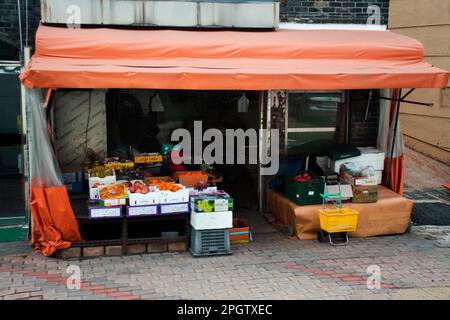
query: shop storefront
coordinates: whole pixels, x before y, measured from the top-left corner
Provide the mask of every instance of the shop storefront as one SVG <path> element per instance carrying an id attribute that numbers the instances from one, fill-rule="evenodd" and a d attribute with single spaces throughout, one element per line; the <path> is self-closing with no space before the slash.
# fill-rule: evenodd
<path id="1" fill-rule="evenodd" d="M 183 184 L 177 171 L 201 171 L 234 198 L 234 209 L 252 211 L 256 214 L 270 211 L 282 225 L 290 225 L 299 239 L 310 238 L 317 230 L 317 209 L 310 207 L 309 220 L 302 222 L 298 208 L 276 188 L 285 175 L 295 175 L 299 170 L 316 167 L 324 173 L 329 165 L 324 154 L 337 145 L 351 145 L 359 147 L 378 147 L 385 155 L 379 177 L 385 187 L 398 194 L 402 193 L 402 160 L 398 113 L 400 103 L 410 93 L 397 88 L 441 88 L 447 85 L 449 73 L 423 62 L 423 48 L 418 41 L 384 31 L 326 30 L 216 31 L 79 29 L 39 26 L 36 52 L 20 77 L 27 90 L 27 104 L 29 119 L 31 205 L 33 221 L 33 243 L 47 256 L 74 243 L 99 244 L 123 248 L 131 244 L 147 245 L 165 242 L 178 243 L 188 236 L 190 208 L 181 208 L 180 204 L 189 203 L 189 198 L 165 203 L 180 206 L 168 215 L 161 215 L 162 203 L 139 203 L 139 207 L 155 205 L 156 213 L 143 214 L 161 219 L 127 217 L 135 189 L 156 188 L 157 192 L 173 192 L 176 184 L 159 184 L 158 177 L 167 175 Z M 209 167 L 198 163 L 176 164 L 164 153 L 174 130 L 182 128 L 193 133 L 195 121 L 202 121 L 202 130 L 216 129 L 225 135 L 226 129 L 261 130 L 276 129 L 280 164 L 277 174 L 263 175 L 266 165 L 259 161 L 236 164 L 236 159 Z M 107 223 L 92 216 L 92 208 L 105 208 L 105 201 L 93 204 L 81 196 L 69 196 L 58 170 L 72 174 L 70 183 L 82 182 L 75 174 L 90 172 L 90 177 L 103 179 L 113 174 L 103 171 L 97 177 L 93 174 L 104 159 L 115 157 L 122 167 L 133 166 L 133 171 L 116 170 L 113 175 L 116 181 L 126 180 L 124 190 L 108 190 L 110 194 L 124 193 L 125 200 L 114 199 L 124 212 Z M 258 136 L 255 144 L 250 143 L 236 153 L 266 150 L 275 138 L 272 134 Z M 400 226 L 355 235 L 362 236 L 402 232 L 412 210 L 399 199 L 399 205 L 406 212 Z M 164 157 L 143 166 L 134 156 Z M 384 202 L 373 204 L 358 204 L 370 207 L 368 212 L 385 211 Z M 180 188 L 190 188 L 191 195 L 199 191 L 195 184 L 187 183 Z M 47 99 L 41 98 L 42 89 L 46 89 Z M 136 180 L 143 180 L 143 186 L 135 185 Z M 88 212 L 82 218 L 78 212 Z M 363 223 L 374 223 L 363 218 Z"/>

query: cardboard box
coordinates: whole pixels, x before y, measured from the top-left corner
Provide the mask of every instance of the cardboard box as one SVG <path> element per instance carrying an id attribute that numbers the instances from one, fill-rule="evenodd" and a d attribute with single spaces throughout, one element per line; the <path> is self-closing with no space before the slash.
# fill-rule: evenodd
<path id="1" fill-rule="evenodd" d="M 353 186 L 358 186 L 377 185 L 378 183 L 377 178 L 375 175 L 367 177 L 355 177 L 344 171 L 341 171 L 340 174 L 341 181 L 352 185 Z"/>
<path id="2" fill-rule="evenodd" d="M 122 217 L 122 206 L 110 207 L 102 207 L 95 205 L 90 205 L 88 206 L 89 214 L 89 218 L 91 219 L 112 218 L 118 218 Z"/>
<path id="3" fill-rule="evenodd" d="M 162 191 L 158 191 L 160 195 L 160 202 L 161 204 L 180 203 L 184 203 L 189 202 L 189 190 L 185 188 L 183 188 L 179 190 L 174 192 L 166 190 Z"/>
<path id="4" fill-rule="evenodd" d="M 126 211 L 128 217 L 149 216 L 153 215 L 157 215 L 159 212 L 159 206 L 157 205 L 146 205 L 142 206 L 127 206 Z"/>
<path id="5" fill-rule="evenodd" d="M 183 203 L 178 203 L 160 204 L 159 207 L 159 214 L 164 215 L 162 214 L 182 213 L 188 213 L 189 211 L 189 202 L 185 202 Z"/>
<path id="6" fill-rule="evenodd" d="M 228 229 L 233 227 L 233 216 L 232 211 L 212 212 L 197 212 L 191 211 L 191 225 L 194 229 L 199 230 L 224 229 Z"/>
<path id="7" fill-rule="evenodd" d="M 195 189 L 195 187 L 187 187 L 188 190 L 191 197 L 199 195 L 208 194 L 214 193 L 218 191 L 217 186 L 209 186 L 204 189 L 200 190 Z"/>
<path id="8" fill-rule="evenodd" d="M 135 154 L 134 157 L 134 163 L 137 164 L 141 164 L 158 163 L 163 161 L 163 156 L 159 153 L 143 153 L 139 154 Z"/>
<path id="9" fill-rule="evenodd" d="M 81 172 L 71 172 L 69 173 L 63 173 L 62 175 L 63 181 L 65 185 L 68 192 L 71 193 L 81 193 L 83 190 L 83 173 Z"/>
<path id="10" fill-rule="evenodd" d="M 237 218 L 233 218 L 233 227 L 229 230 L 230 244 L 248 243 L 252 240 L 252 236 L 250 228 L 245 222 Z"/>
<path id="11" fill-rule="evenodd" d="M 205 184 L 209 183 L 208 182 L 208 175 L 205 173 L 201 171 L 178 171 L 174 173 L 174 179 L 179 181 L 179 183 L 185 186 L 189 186 L 194 187 L 200 183 Z"/>
<path id="12" fill-rule="evenodd" d="M 372 203 L 377 202 L 378 198 L 378 186 L 376 185 L 369 185 L 367 186 L 353 186 L 352 189 L 353 193 L 352 202 L 359 203 Z"/>
<path id="13" fill-rule="evenodd" d="M 218 192 L 215 194 L 204 194 L 191 197 L 191 207 L 194 212 L 213 212 L 228 211 L 232 211 L 234 203 L 232 198 L 225 192 Z"/>

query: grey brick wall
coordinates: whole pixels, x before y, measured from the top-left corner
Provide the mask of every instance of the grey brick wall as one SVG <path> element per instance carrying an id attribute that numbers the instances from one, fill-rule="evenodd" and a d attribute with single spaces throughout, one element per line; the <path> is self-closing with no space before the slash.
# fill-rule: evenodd
<path id="1" fill-rule="evenodd" d="M 17 4 L 17 0 L 0 0 L 0 41 L 3 45 L 3 48 L 9 45 L 15 48 L 20 48 L 19 21 Z M 35 32 L 40 19 L 40 0 L 28 0 L 29 30 L 29 42 L 32 46 L 34 43 Z M 20 0 L 21 6 L 22 19 L 21 19 L 23 34 L 23 41 L 25 41 L 26 22 L 25 19 L 25 0 Z M 1 51 L 0 55 L 2 55 Z"/>
<path id="2" fill-rule="evenodd" d="M 280 0 L 280 21 L 285 22 L 312 23 L 341 23 L 366 24 L 368 17 L 367 8 L 371 5 L 376 5 L 380 8 L 381 18 L 381 24 L 387 24 L 389 7 L 389 0 L 317 0 L 313 1 L 309 0 Z"/>
<path id="3" fill-rule="evenodd" d="M 349 127 L 349 143 L 359 147 L 371 146 L 376 147 L 377 143 L 378 130 L 379 112 L 380 107 L 379 100 L 379 90 L 372 90 L 372 96 L 369 108 L 367 119 L 365 119 L 366 108 L 369 96 L 369 90 L 351 90 L 349 93 L 349 119 L 351 124 Z"/>

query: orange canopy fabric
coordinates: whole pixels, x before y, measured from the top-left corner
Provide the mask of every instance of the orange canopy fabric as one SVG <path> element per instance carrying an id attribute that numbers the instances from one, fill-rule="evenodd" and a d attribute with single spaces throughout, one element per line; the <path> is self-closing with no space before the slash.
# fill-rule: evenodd
<path id="1" fill-rule="evenodd" d="M 315 90 L 386 88 L 430 88 L 447 86 L 449 73 L 423 62 L 423 46 L 419 41 L 387 31 L 325 30 L 228 31 L 154 30 L 131 30 L 100 28 L 88 29 L 72 29 L 40 25 L 36 38 L 36 51 L 29 64 L 21 75 L 22 82 L 29 87 L 52 88 L 136 88 L 159 89 L 196 89 L 237 90 L 302 89 Z"/>

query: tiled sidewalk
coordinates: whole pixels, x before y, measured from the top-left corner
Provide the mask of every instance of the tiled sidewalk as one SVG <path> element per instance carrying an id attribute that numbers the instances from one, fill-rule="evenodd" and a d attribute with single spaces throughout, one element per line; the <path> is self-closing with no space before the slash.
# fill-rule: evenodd
<path id="1" fill-rule="evenodd" d="M 36 253 L 0 257 L 0 299 L 235 299 L 450 299 L 450 249 L 437 247 L 432 242 L 414 233 L 404 235 L 350 240 L 350 245 L 345 247 L 334 247 L 314 241 L 291 240 L 278 233 L 256 234 L 254 243 L 233 247 L 233 256 L 194 258 L 188 253 L 171 253 L 101 258 L 78 261 L 66 261 L 43 257 Z M 66 271 L 69 264 L 81 267 L 82 277 L 81 290 L 68 290 L 66 284 L 68 275 Z M 379 265 L 381 274 L 381 288 L 369 290 L 366 285 L 367 269 L 371 265 Z"/>

